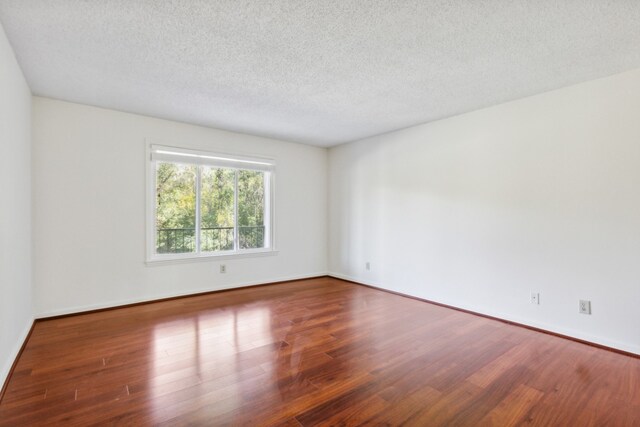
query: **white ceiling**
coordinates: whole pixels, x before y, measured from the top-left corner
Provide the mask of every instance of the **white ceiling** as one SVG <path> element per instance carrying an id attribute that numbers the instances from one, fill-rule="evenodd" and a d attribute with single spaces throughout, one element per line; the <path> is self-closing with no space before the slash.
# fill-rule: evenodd
<path id="1" fill-rule="evenodd" d="M 236 131 L 323 146 L 329 146 L 433 120 L 584 81 L 640 67 L 640 1 L 636 0 L 405 0 L 304 0 L 186 0 L 182 1 L 128 0 L 0 0 L 0 18 L 34 94 L 38 95 Z"/>

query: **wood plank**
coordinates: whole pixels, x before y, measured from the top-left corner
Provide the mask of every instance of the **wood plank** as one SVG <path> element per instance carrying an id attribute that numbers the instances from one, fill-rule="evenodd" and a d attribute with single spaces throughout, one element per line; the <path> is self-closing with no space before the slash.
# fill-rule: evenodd
<path id="1" fill-rule="evenodd" d="M 240 289 L 37 322 L 16 364 L 0 405 L 0 426 L 31 425 L 277 425 L 298 426 L 321 425 L 577 425 L 635 425 L 640 423 L 640 359 L 420 301 L 326 277 L 247 289 Z"/>

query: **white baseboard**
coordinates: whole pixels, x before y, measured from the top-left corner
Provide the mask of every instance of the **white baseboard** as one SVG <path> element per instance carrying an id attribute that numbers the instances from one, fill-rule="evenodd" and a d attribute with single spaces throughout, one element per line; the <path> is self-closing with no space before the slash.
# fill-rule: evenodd
<path id="1" fill-rule="evenodd" d="M 27 338 L 34 321 L 33 319 L 26 324 L 18 338 L 14 344 L 12 349 L 8 356 L 7 360 L 5 360 L 2 366 L 2 370 L 0 372 L 0 389 L 8 379 L 8 376 L 15 361 L 19 354 L 20 350 L 25 342 Z"/>
<path id="2" fill-rule="evenodd" d="M 301 280 L 328 275 L 326 271 L 322 272 L 274 278 L 263 280 L 238 283 L 212 288 L 193 289 L 183 293 L 171 293 L 155 295 L 148 297 L 127 299 L 112 301 L 105 303 L 92 304 L 37 312 L 35 316 L 36 319 L 45 319 L 49 317 L 64 315 L 81 313 L 87 311 L 111 308 L 132 304 L 147 302 L 151 302 L 168 298 L 187 296 L 214 291 L 236 289 L 250 286 L 295 280 Z"/>
<path id="3" fill-rule="evenodd" d="M 636 345 L 629 343 L 614 341 L 604 337 L 591 335 L 583 332 L 544 323 L 529 319 L 525 319 L 482 307 L 476 307 L 461 305 L 455 302 L 436 300 L 425 296 L 415 295 L 400 292 L 405 295 L 412 297 L 420 298 L 449 306 L 500 319 L 543 330 L 549 332 L 608 347 L 630 353 L 640 355 L 640 345 Z M 393 292 L 398 292 L 390 288 L 379 283 L 375 283 L 364 279 L 330 271 L 327 273 L 329 276 L 379 288 Z"/>

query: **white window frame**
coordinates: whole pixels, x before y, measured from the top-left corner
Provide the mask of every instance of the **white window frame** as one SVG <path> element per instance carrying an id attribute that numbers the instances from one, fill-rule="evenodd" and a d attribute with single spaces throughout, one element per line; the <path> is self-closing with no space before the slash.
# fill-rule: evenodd
<path id="1" fill-rule="evenodd" d="M 146 154 L 146 259 L 146 263 L 200 261 L 273 255 L 277 253 L 275 242 L 274 200 L 275 196 L 275 160 L 259 157 L 213 152 L 162 145 L 154 143 L 146 143 Z M 264 220 L 265 230 L 265 248 L 240 249 L 238 244 L 237 221 L 237 173 L 235 182 L 234 203 L 234 250 L 210 252 L 176 253 L 162 254 L 156 253 L 156 164 L 161 161 L 180 163 L 199 166 L 208 166 L 239 170 L 257 170 L 265 172 L 265 216 Z M 200 197 L 196 196 L 196 249 L 200 238 L 198 234 L 200 214 L 199 209 Z M 199 194 L 200 176 L 200 168 L 197 168 L 196 190 Z"/>

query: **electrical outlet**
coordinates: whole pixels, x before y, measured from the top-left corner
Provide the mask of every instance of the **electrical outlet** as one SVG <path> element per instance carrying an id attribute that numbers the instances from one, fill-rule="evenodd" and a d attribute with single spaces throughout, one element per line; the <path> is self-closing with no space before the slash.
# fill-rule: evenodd
<path id="1" fill-rule="evenodd" d="M 587 314 L 590 315 L 591 313 L 591 302 L 587 300 L 580 300 L 579 305 L 579 313 L 583 314 Z"/>
<path id="2" fill-rule="evenodd" d="M 226 265 L 224 264 L 220 264 L 220 273 L 226 273 Z"/>
<path id="3" fill-rule="evenodd" d="M 531 304 L 539 305 L 540 303 L 540 297 L 539 293 L 535 292 L 531 292 L 530 296 L 530 300 Z"/>
<path id="4" fill-rule="evenodd" d="M 366 270 L 369 271 L 371 269 L 370 262 L 367 261 L 365 265 Z"/>

